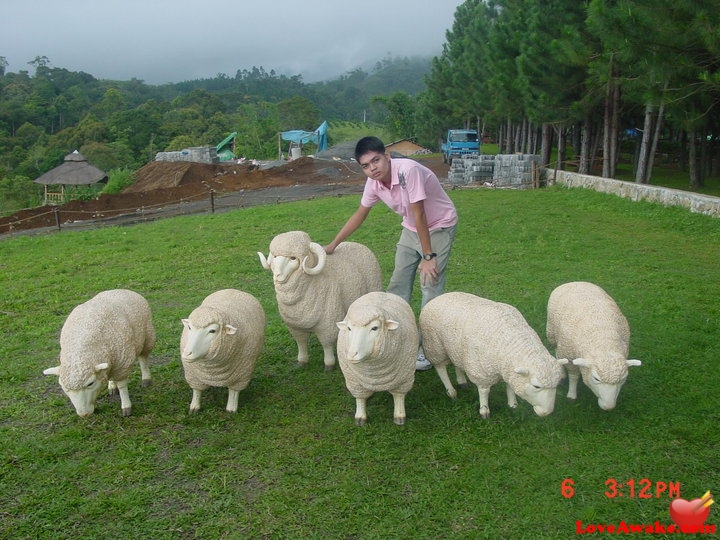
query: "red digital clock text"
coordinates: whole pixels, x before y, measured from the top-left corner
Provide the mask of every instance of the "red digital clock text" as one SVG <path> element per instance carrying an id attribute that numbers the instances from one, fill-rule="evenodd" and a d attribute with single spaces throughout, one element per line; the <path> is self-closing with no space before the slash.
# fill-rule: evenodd
<path id="1" fill-rule="evenodd" d="M 680 482 L 675 482 L 653 481 L 647 478 L 635 479 L 631 478 L 623 482 L 618 482 L 615 478 L 611 478 L 605 481 L 605 485 L 608 489 L 604 493 L 606 497 L 611 498 L 621 497 L 645 499 L 666 497 L 671 498 L 676 498 L 680 497 Z"/>

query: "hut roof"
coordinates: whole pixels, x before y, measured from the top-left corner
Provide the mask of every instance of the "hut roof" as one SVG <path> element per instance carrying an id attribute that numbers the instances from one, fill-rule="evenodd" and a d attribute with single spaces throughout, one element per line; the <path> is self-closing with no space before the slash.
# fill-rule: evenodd
<path id="1" fill-rule="evenodd" d="M 108 180 L 107 174 L 101 170 L 89 164 L 83 155 L 76 151 L 64 157 L 64 162 L 60 165 L 37 178 L 34 182 L 46 185 L 88 185 Z"/>

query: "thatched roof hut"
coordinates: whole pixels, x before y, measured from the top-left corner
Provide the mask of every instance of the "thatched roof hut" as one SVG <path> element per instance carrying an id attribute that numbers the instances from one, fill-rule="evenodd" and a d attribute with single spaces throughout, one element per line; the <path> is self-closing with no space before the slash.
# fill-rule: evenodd
<path id="1" fill-rule="evenodd" d="M 76 151 L 66 155 L 62 164 L 37 178 L 34 182 L 45 185 L 45 204 L 52 203 L 60 203 L 64 202 L 64 186 L 69 185 L 88 185 L 107 181 L 107 174 L 101 170 L 88 163 L 87 159 Z M 60 192 L 53 192 L 48 190 L 48 186 L 60 186 Z"/>

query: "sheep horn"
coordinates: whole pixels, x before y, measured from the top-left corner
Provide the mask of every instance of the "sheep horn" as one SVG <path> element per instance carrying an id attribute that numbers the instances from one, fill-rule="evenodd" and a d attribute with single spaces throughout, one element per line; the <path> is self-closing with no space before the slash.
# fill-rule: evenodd
<path id="1" fill-rule="evenodd" d="M 318 244 L 314 242 L 310 242 L 309 246 L 309 250 L 314 254 L 317 259 L 317 263 L 315 267 L 310 268 L 306 266 L 306 263 L 308 258 L 307 256 L 303 259 L 302 266 L 304 272 L 310 275 L 316 275 L 320 273 L 323 269 L 326 261 L 327 255 L 323 247 Z"/>
<path id="2" fill-rule="evenodd" d="M 272 259 L 273 258 L 272 253 L 269 253 L 268 258 L 267 260 L 262 252 L 257 252 L 258 255 L 260 259 L 260 261 L 263 267 L 267 270 L 269 270 Z"/>

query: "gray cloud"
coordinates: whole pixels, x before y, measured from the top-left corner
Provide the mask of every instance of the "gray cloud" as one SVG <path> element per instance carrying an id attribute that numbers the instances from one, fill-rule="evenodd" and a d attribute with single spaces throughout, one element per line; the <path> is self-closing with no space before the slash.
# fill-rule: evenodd
<path id="1" fill-rule="evenodd" d="M 245 1 L 204 3 L 202 9 L 197 1 L 179 0 L 104 0 L 41 0 L 33 2 L 9 0 L 0 17 L 0 54 L 9 62 L 8 71 L 33 70 L 28 62 L 39 56 L 47 56 L 52 66 L 90 73 L 99 78 L 122 80 L 136 78 L 154 84 L 212 77 L 221 72 L 233 77 L 237 70 L 259 67 L 287 75 L 302 75 L 304 82 L 331 79 L 358 67 L 365 67 L 387 56 L 431 56 L 441 53 L 446 31 L 452 27 L 455 9 L 463 1 L 455 0 L 426 3 L 415 0 L 365 0 L 358 2 L 319 0 L 255 0 L 248 6 Z"/>

